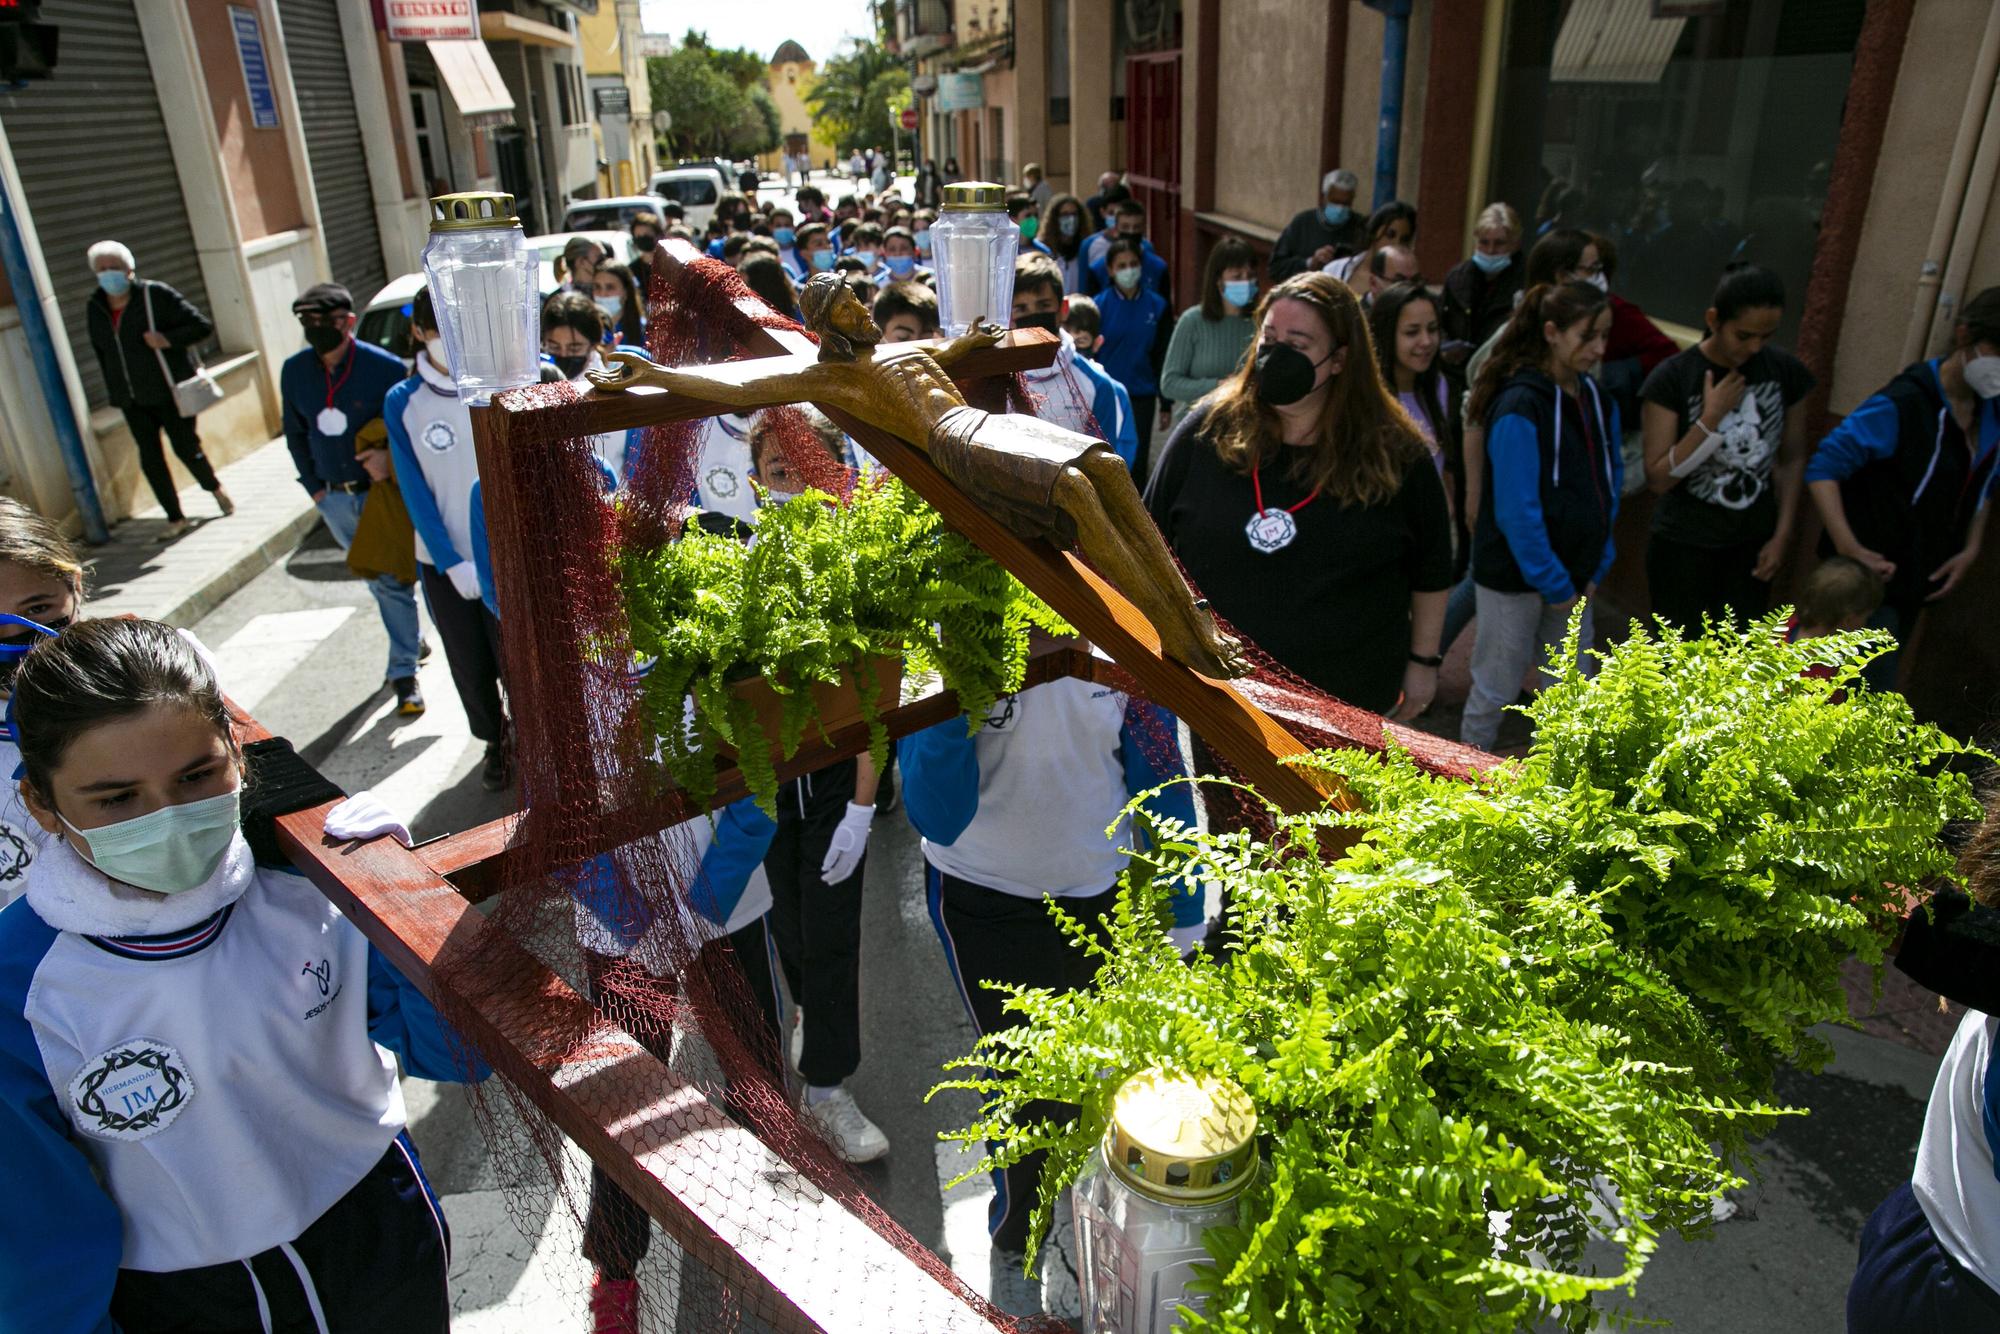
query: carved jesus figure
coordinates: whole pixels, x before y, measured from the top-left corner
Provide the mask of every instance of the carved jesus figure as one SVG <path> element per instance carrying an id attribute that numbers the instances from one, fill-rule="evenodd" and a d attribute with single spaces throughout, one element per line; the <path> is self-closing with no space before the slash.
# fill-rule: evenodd
<path id="1" fill-rule="evenodd" d="M 935 466 L 1015 532 L 1079 550 L 1152 621 L 1166 653 L 1197 672 L 1223 680 L 1248 671 L 1237 642 L 1218 630 L 1204 602 L 1195 601 L 1136 490 L 1126 465 L 1107 444 L 1030 416 L 988 413 L 967 405 L 948 372 L 968 352 L 993 346 L 1005 335 L 996 325 L 984 324 L 940 346 L 897 345 L 878 355 L 882 332 L 842 276 L 825 272 L 808 281 L 800 301 L 805 323 L 821 340 L 817 362 L 781 357 L 686 369 L 663 368 L 635 351 L 612 351 L 608 369 L 588 373 L 592 385 L 607 392 L 644 384 L 745 410 L 794 402 L 818 402 L 841 410 L 925 449 Z"/>

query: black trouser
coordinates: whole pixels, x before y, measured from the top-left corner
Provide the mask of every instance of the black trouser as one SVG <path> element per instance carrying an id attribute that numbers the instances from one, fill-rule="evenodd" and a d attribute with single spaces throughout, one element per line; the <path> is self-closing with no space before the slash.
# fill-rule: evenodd
<path id="1" fill-rule="evenodd" d="M 143 474 L 168 520 L 178 522 L 185 517 L 180 507 L 174 482 L 160 443 L 163 429 L 176 454 L 200 487 L 211 494 L 222 487 L 202 449 L 194 419 L 181 416 L 175 406 L 133 403 L 124 406 L 123 414 L 134 437 Z"/>
<path id="2" fill-rule="evenodd" d="M 582 1255 L 609 1279 L 630 1280 L 650 1247 L 650 1220 L 647 1212 L 594 1163 L 591 1170 L 591 1190 L 582 1243 Z M 745 978 L 760 1017 L 767 1029 L 763 1042 L 775 1046 L 780 1028 L 779 998 L 772 963 L 773 950 L 762 916 L 723 939 L 705 945 L 703 966 L 719 968 L 731 953 Z M 620 961 L 587 949 L 584 953 L 586 995 L 595 1003 L 600 996 L 601 978 Z M 638 1040 L 665 1065 L 670 1059 L 671 1031 L 663 1021 Z"/>
<path id="3" fill-rule="evenodd" d="M 400 1134 L 373 1168 L 286 1248 L 277 1245 L 246 1260 L 164 1273 L 120 1269 L 111 1304 L 111 1319 L 128 1334 L 318 1334 L 313 1307 L 317 1303 L 332 1334 L 443 1334 L 449 1327 L 449 1234 L 440 1208 L 404 1135 Z M 61 1274 L 50 1274 L 47 1282 L 64 1282 Z"/>
<path id="4" fill-rule="evenodd" d="M 1739 626 L 1769 610 L 1770 583 L 1755 578 L 1753 572 L 1765 539 L 1714 548 L 1692 546 L 1657 534 L 1650 538 L 1646 561 L 1653 613 L 1691 636 L 1700 634 L 1704 615 L 1721 622 L 1727 611 Z"/>
<path id="5" fill-rule="evenodd" d="M 779 791 L 777 829 L 764 863 L 772 891 L 771 930 L 790 994 L 803 1013 L 803 1047 L 799 1070 L 807 1084 L 830 1088 L 854 1073 L 860 1063 L 859 963 L 865 854 L 850 877 L 837 884 L 827 884 L 820 872 L 833 835 L 855 794 L 857 762 L 848 760 L 788 783 Z"/>
<path id="6" fill-rule="evenodd" d="M 932 922 L 945 949 L 948 964 L 978 1036 L 1020 1025 L 1022 1016 L 1004 1010 L 1005 996 L 979 984 L 989 980 L 1066 992 L 1085 989 L 1095 980 L 1096 960 L 1074 945 L 1051 915 L 1045 902 L 988 889 L 946 874 L 927 864 L 927 895 Z M 996 1195 L 989 1212 L 989 1233 L 996 1250 L 1024 1251 L 1046 1153 L 1038 1151 L 994 1176 Z M 1094 896 L 1063 898 L 1061 906 L 1102 940 L 1108 936 L 1102 920 L 1114 910 L 1116 888 Z M 1075 1119 L 1075 1106 L 1042 1100 L 1028 1104 L 1021 1113 L 1024 1121 L 1045 1119 L 1061 1124 Z"/>
<path id="7" fill-rule="evenodd" d="M 499 622 L 480 600 L 462 599 L 449 578 L 428 563 L 418 563 L 420 580 L 431 617 L 439 632 L 455 686 L 474 737 L 489 744 L 501 743 L 507 731 L 500 689 L 502 666 Z"/>
<path id="8" fill-rule="evenodd" d="M 1132 395 L 1130 399 L 1135 420 L 1135 428 L 1137 435 L 1137 448 L 1133 469 L 1135 484 L 1143 491 L 1149 480 L 1150 460 L 1150 446 L 1158 404 L 1157 393 L 1143 396 Z"/>

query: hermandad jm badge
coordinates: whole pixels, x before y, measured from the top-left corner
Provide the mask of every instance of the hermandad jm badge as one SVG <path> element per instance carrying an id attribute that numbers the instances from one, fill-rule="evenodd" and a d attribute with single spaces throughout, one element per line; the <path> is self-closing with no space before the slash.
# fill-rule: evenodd
<path id="1" fill-rule="evenodd" d="M 80 1130 L 108 1140 L 138 1140 L 170 1126 L 192 1099 L 195 1090 L 178 1050 L 157 1039 L 136 1037 L 127 1039 L 85 1063 L 69 1083 L 68 1090 Z"/>
<path id="2" fill-rule="evenodd" d="M 1283 509 L 1271 508 L 1262 510 L 1252 516 L 1246 525 L 1246 534 L 1251 547 L 1268 555 L 1282 550 L 1293 542 L 1297 534 L 1297 522 L 1292 514 Z"/>

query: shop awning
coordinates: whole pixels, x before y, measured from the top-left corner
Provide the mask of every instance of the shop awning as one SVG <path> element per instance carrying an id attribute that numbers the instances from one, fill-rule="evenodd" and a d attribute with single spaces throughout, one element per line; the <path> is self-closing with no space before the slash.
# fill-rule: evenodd
<path id="1" fill-rule="evenodd" d="M 430 41 L 426 46 L 449 93 L 468 129 L 483 129 L 514 124 L 515 104 L 483 42 L 476 40 L 461 41 Z"/>
<path id="2" fill-rule="evenodd" d="M 480 15 L 481 37 L 487 41 L 517 41 L 525 44 L 567 48 L 575 45 L 574 39 L 565 29 L 505 11 L 483 11 Z"/>
<path id="3" fill-rule="evenodd" d="M 1553 50 L 1551 82 L 1585 82 L 1653 85 L 1659 82 L 1686 26 L 1686 17 L 1656 17 L 1663 7 L 1657 0 L 1576 0 L 1566 14 Z"/>

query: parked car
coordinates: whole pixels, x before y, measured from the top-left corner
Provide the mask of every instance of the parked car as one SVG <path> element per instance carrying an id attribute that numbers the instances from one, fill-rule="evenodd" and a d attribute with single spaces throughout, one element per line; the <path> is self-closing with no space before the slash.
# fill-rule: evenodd
<path id="1" fill-rule="evenodd" d="M 356 338 L 383 347 L 402 358 L 413 369 L 415 349 L 410 343 L 408 333 L 413 304 L 426 278 L 419 272 L 401 275 L 380 288 L 363 309 L 356 330 Z M 612 231 L 588 230 L 531 237 L 528 242 L 537 252 L 540 262 L 538 288 L 544 301 L 560 286 L 554 274 L 553 261 L 561 256 L 571 238 L 582 234 L 607 249 L 621 262 L 631 261 L 630 235 Z"/>
<path id="2" fill-rule="evenodd" d="M 679 203 L 683 207 L 685 225 L 698 232 L 706 227 L 720 198 L 733 190 L 733 186 L 720 168 L 711 163 L 674 167 L 655 173 L 650 182 L 651 194 Z"/>
<path id="3" fill-rule="evenodd" d="M 565 210 L 563 225 L 565 231 L 627 230 L 633 216 L 640 212 L 650 212 L 662 217 L 665 200 L 656 195 L 646 194 L 574 201 Z"/>

